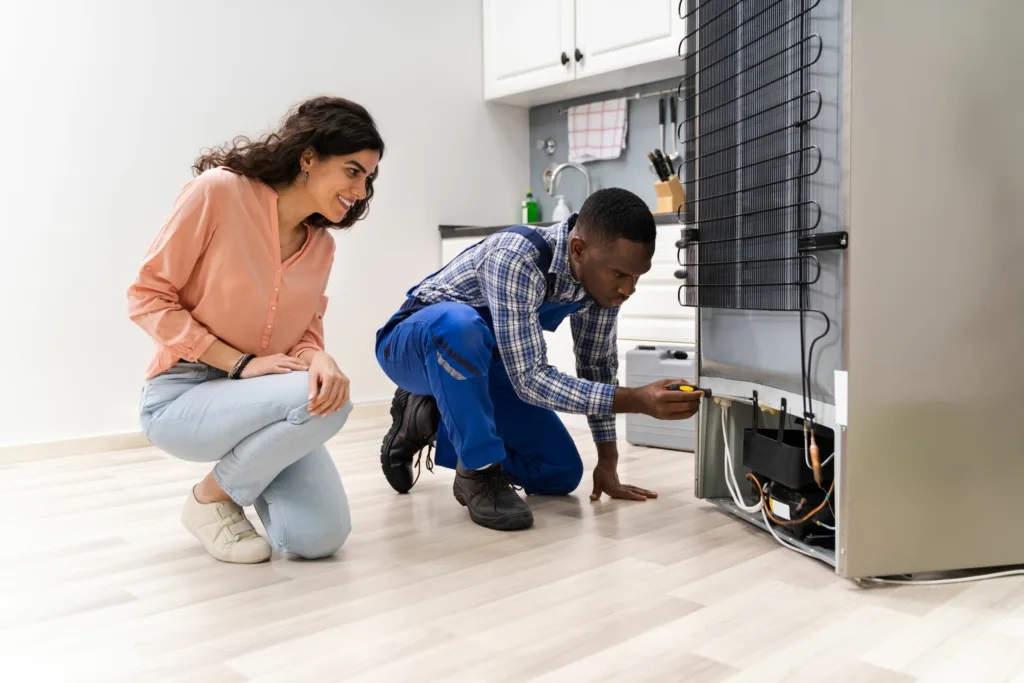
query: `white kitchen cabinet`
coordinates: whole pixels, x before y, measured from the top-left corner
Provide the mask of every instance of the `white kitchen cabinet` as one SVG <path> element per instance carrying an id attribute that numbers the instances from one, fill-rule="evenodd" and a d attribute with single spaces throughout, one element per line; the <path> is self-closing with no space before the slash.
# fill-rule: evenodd
<path id="1" fill-rule="evenodd" d="M 574 0 L 484 0 L 483 12 L 484 58 L 486 90 L 485 97 L 532 90 L 568 82 L 574 78 L 576 65 L 573 58 L 575 17 Z"/>
<path id="2" fill-rule="evenodd" d="M 576 68 L 577 79 L 658 61 L 677 54 L 679 42 L 684 34 L 684 22 L 678 14 L 678 2 L 674 0 L 629 0 L 628 4 L 618 0 L 575 0 L 575 48 L 580 50 L 582 57 Z"/>
<path id="3" fill-rule="evenodd" d="M 680 17 L 678 0 L 631 0 L 628 4 L 618 0 L 482 0 L 484 55 L 484 100 L 527 107 L 681 76 L 684 67 L 678 56 L 680 43 L 685 35 L 686 22 Z"/>

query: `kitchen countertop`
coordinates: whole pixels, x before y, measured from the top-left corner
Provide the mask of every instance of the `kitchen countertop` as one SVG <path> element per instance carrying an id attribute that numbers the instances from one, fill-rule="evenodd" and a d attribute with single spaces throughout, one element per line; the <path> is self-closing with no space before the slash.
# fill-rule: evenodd
<path id="1" fill-rule="evenodd" d="M 485 237 L 498 231 L 516 224 L 485 226 L 473 225 L 439 225 L 439 229 L 442 239 L 451 238 L 476 237 Z M 653 214 L 657 225 L 679 224 L 678 217 L 674 212 L 670 214 Z M 544 227 L 551 226 L 555 222 L 548 221 L 528 224 L 537 227 Z"/>

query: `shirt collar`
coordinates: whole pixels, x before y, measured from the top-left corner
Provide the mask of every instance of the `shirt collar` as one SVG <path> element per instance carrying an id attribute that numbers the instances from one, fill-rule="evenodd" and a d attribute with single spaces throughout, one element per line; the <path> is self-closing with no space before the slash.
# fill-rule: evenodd
<path id="1" fill-rule="evenodd" d="M 559 226 L 552 257 L 552 261 L 550 269 L 551 272 L 570 278 L 574 283 L 579 284 L 579 282 L 573 275 L 569 259 L 569 241 L 568 234 L 575 224 L 578 214 L 573 212 L 565 219 L 562 222 Z"/>

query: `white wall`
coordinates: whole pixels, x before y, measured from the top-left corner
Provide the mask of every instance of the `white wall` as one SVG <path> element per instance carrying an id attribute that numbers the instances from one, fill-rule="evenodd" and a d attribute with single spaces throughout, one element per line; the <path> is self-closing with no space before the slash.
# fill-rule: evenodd
<path id="1" fill-rule="evenodd" d="M 136 405 L 152 343 L 126 317 L 125 289 L 201 148 L 241 134 L 257 134 L 274 125 L 293 102 L 321 93 L 341 95 L 363 103 L 377 119 L 388 148 L 369 217 L 347 234 L 338 234 L 338 254 L 330 286 L 331 305 L 326 321 L 327 345 L 352 380 L 355 401 L 386 400 L 393 389 L 372 358 L 373 335 L 415 280 L 440 265 L 438 223 L 495 223 L 515 221 L 528 170 L 527 113 L 482 103 L 481 28 L 479 0 L 447 0 L 442 21 L 435 4 L 415 1 L 359 2 L 336 0 L 177 0 L 170 2 L 119 0 L 7 3 L 0 13 L 0 120 L 4 139 L 0 179 L 3 265 L 0 269 L 0 360 L 0 447 L 137 430 Z"/>

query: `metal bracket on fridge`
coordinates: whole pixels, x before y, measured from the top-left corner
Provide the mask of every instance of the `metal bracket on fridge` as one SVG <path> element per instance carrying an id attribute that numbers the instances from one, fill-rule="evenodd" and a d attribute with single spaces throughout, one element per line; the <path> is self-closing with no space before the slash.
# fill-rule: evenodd
<path id="1" fill-rule="evenodd" d="M 842 232 L 818 233 L 798 237 L 797 244 L 798 252 L 802 253 L 832 250 L 846 250 L 849 238 L 847 232 L 841 231 Z"/>
<path id="2" fill-rule="evenodd" d="M 698 228 L 691 227 L 689 228 L 685 228 L 681 230 L 681 238 L 677 241 L 675 245 L 678 249 L 682 249 L 698 242 L 700 234 Z"/>

